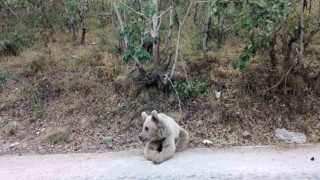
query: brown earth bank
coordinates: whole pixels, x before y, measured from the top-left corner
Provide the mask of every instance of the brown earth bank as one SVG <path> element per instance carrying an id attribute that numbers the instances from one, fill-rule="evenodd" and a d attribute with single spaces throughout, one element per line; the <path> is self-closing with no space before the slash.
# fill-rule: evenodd
<path id="1" fill-rule="evenodd" d="M 291 131 L 304 133 L 307 137 L 307 143 L 320 143 L 320 99 L 313 90 L 306 88 L 302 92 L 289 85 L 286 91 L 277 88 L 267 91 L 274 83 L 271 79 L 267 63 L 263 59 L 247 67 L 246 71 L 234 70 L 231 65 L 231 60 L 236 56 L 226 47 L 217 53 L 213 54 L 209 62 L 197 60 L 191 53 L 186 59 L 190 77 L 201 79 L 207 83 L 207 92 L 203 95 L 197 95 L 187 98 L 180 96 L 182 114 L 179 109 L 179 102 L 174 93 L 160 91 L 155 87 L 140 87 L 127 75 L 132 71 L 114 55 L 98 51 L 94 46 L 88 46 L 65 47 L 55 50 L 56 57 L 52 60 L 31 50 L 26 51 L 17 57 L 1 58 L 0 66 L 7 70 L 7 79 L 0 86 L 0 145 L 2 149 L 1 154 L 38 154 L 117 151 L 144 147 L 137 137 L 141 130 L 143 122 L 140 115 L 143 110 L 149 113 L 154 109 L 172 116 L 179 124 L 189 132 L 191 138 L 189 147 L 268 145 L 287 145 L 277 140 L 274 133 L 276 128 L 285 128 Z M 215 98 L 215 91 L 222 88 L 220 99 Z M 113 137 L 113 142 L 105 142 L 102 137 Z M 212 141 L 211 145 L 202 144 L 205 139 Z M 249 136 L 242 136 L 245 131 L 250 132 Z M 177 72 L 183 74 L 182 68 Z"/>

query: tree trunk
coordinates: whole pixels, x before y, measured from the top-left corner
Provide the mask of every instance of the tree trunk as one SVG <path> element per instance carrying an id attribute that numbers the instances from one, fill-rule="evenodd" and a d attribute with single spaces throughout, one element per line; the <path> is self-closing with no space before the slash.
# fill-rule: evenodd
<path id="1" fill-rule="evenodd" d="M 219 35 L 218 44 L 219 48 L 221 47 L 224 35 L 224 23 L 226 8 L 224 8 L 222 15 L 220 24 Z"/>
<path id="2" fill-rule="evenodd" d="M 207 61 L 208 58 L 208 47 L 207 49 L 208 35 L 210 30 L 211 20 L 211 11 L 210 2 L 208 2 L 208 8 L 207 17 L 206 28 L 203 41 L 203 50 L 204 56 Z"/>
<path id="3" fill-rule="evenodd" d="M 85 35 L 86 31 L 85 24 L 85 20 L 84 22 L 85 16 L 84 1 L 85 0 L 81 0 L 81 14 L 80 18 L 81 22 L 81 27 L 82 31 L 81 38 L 81 44 L 84 44 L 85 42 Z"/>
<path id="4" fill-rule="evenodd" d="M 115 5 L 111 4 L 111 16 L 112 24 L 115 30 L 116 33 L 118 30 L 118 26 L 116 20 L 116 16 L 114 6 Z M 117 47 L 116 45 L 117 52 L 118 54 L 122 54 L 122 42 L 119 38 L 118 43 Z"/>
<path id="5" fill-rule="evenodd" d="M 309 44 L 312 40 L 314 35 L 318 32 L 320 31 L 320 0 L 319 0 L 318 7 L 319 5 L 318 9 L 318 13 L 317 15 L 315 28 L 312 30 L 311 30 L 304 43 L 304 47 L 306 50 Z"/>
<path id="6" fill-rule="evenodd" d="M 181 31 L 184 24 L 187 16 L 188 16 L 189 12 L 194 1 L 195 0 L 192 0 L 190 3 L 189 7 L 186 13 L 182 22 L 181 23 L 179 19 L 179 27 L 177 40 L 176 47 L 175 58 L 173 66 L 171 70 L 170 76 L 170 80 L 173 77 L 175 70 L 178 58 L 179 50 L 180 41 Z M 175 10 L 176 12 L 176 7 Z M 177 12 L 176 13 L 177 15 Z"/>
<path id="7" fill-rule="evenodd" d="M 301 5 L 300 10 L 300 47 L 299 54 L 296 67 L 297 66 L 301 63 L 303 59 L 304 47 L 304 27 L 305 29 L 304 24 L 304 1 L 306 0 L 300 0 L 300 7 Z"/>
<path id="8" fill-rule="evenodd" d="M 271 61 L 272 67 L 273 71 L 277 65 L 278 61 L 277 57 L 276 56 L 275 46 L 276 42 L 276 23 L 273 23 L 273 27 L 272 32 L 271 39 L 269 43 L 269 56 Z"/>
<path id="9" fill-rule="evenodd" d="M 71 13 L 70 16 L 70 28 L 72 39 L 74 42 L 76 39 L 76 31 L 74 21 L 75 16 L 74 18 L 74 13 Z"/>
<path id="10" fill-rule="evenodd" d="M 198 33 L 201 34 L 202 34 L 201 29 L 200 21 L 199 17 L 199 13 L 198 15 L 199 11 L 199 7 L 200 9 L 199 4 L 201 3 L 196 3 L 195 6 L 195 10 L 193 18 L 193 20 L 198 30 Z"/>
<path id="11" fill-rule="evenodd" d="M 160 20 L 159 14 L 160 16 L 159 10 L 160 12 L 159 0 L 154 0 L 155 6 L 156 4 L 155 11 L 155 12 L 152 18 L 152 33 L 153 41 L 152 56 L 154 64 L 154 70 L 156 73 L 159 69 L 160 65 L 160 50 L 159 52 L 160 44 L 160 38 L 159 33 L 160 29 L 160 25 L 159 18 Z"/>
<path id="12" fill-rule="evenodd" d="M 284 17 L 282 17 L 280 18 L 281 30 L 281 34 L 280 32 L 282 43 L 282 54 L 284 55 L 284 59 L 286 65 L 290 59 L 290 55 L 287 39 L 287 28 L 286 21 Z"/>
<path id="13" fill-rule="evenodd" d="M 171 7 L 170 11 L 169 24 L 168 36 L 167 41 L 168 53 L 166 61 L 164 65 L 164 69 L 165 71 L 169 68 L 168 67 L 170 64 L 172 57 L 173 54 L 172 49 L 172 38 L 173 22 L 173 0 L 171 0 L 170 3 L 170 9 Z"/>

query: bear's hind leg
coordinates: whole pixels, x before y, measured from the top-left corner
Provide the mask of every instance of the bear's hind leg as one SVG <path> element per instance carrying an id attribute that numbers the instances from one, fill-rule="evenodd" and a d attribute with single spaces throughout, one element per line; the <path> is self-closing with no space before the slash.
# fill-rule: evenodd
<path id="1" fill-rule="evenodd" d="M 187 146 L 189 142 L 189 136 L 186 130 L 182 129 L 181 129 L 179 133 L 179 137 L 176 142 L 176 152 L 178 152 L 182 151 L 187 148 Z"/>

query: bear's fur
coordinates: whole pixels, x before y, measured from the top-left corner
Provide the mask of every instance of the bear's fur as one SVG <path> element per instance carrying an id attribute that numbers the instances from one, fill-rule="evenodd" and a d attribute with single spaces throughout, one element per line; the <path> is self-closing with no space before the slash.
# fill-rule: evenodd
<path id="1" fill-rule="evenodd" d="M 145 141 L 147 142 L 144 148 L 144 155 L 148 160 L 152 161 L 156 164 L 159 164 L 166 160 L 170 159 L 175 153 L 186 149 L 189 141 L 189 136 L 187 131 L 182 128 L 170 117 L 162 113 L 158 113 L 154 109 L 149 117 L 144 111 L 141 115 L 144 121 L 142 133 L 139 136 L 140 140 L 144 142 Z"/>

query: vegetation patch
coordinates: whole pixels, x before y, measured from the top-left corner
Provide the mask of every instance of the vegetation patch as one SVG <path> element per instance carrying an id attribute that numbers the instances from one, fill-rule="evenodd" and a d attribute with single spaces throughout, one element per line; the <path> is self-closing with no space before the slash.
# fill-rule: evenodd
<path id="1" fill-rule="evenodd" d="M 50 144 L 56 144 L 64 142 L 68 142 L 69 140 L 69 132 L 67 131 L 61 131 L 63 132 L 58 132 L 54 133 L 49 136 L 48 135 L 48 140 Z"/>

